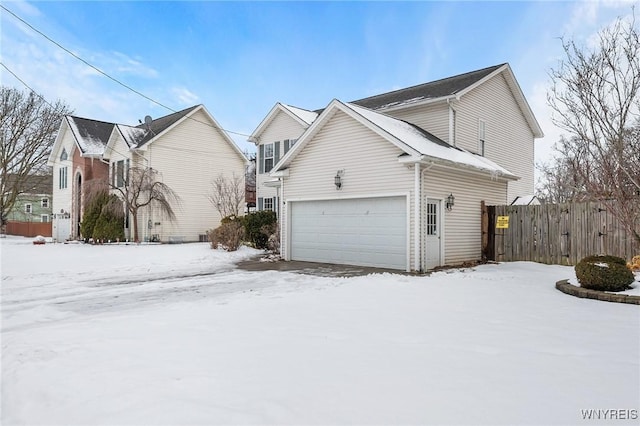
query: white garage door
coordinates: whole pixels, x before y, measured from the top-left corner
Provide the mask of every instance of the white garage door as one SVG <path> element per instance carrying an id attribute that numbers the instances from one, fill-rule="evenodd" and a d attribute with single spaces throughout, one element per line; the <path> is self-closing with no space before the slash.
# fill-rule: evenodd
<path id="1" fill-rule="evenodd" d="M 290 202 L 291 216 L 291 259 L 296 260 L 368 266 L 406 270 L 407 256 L 407 234 L 406 197 L 380 197 L 372 198 L 295 202 Z"/>

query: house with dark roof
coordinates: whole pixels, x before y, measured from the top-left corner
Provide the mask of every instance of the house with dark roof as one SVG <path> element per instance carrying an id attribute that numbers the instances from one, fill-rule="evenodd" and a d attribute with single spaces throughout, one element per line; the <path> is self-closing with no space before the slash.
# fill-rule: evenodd
<path id="1" fill-rule="evenodd" d="M 481 259 L 481 204 L 508 204 L 517 197 L 534 193 L 534 143 L 543 133 L 508 63 L 486 68 L 349 102 L 335 99 L 315 117 L 294 130 L 284 119 L 280 125 L 273 109 L 252 135 L 258 146 L 259 183 L 258 197 L 276 192 L 271 204 L 278 211 L 281 225 L 281 252 L 285 259 L 371 266 L 413 271 L 429 270 L 439 266 Z M 295 144 L 278 157 L 260 146 L 284 137 L 295 138 Z"/>
<path id="2" fill-rule="evenodd" d="M 179 203 L 175 207 L 176 219 L 170 222 L 157 210 L 152 207 L 145 208 L 138 216 L 139 239 L 149 241 L 198 241 L 203 239 L 207 230 L 218 226 L 221 218 L 208 199 L 213 181 L 217 176 L 243 176 L 247 159 L 238 147 L 203 105 L 197 105 L 157 119 L 146 118 L 144 123 L 133 126 L 71 116 L 66 116 L 62 122 L 48 162 L 54 172 L 53 189 L 53 237 L 60 241 L 82 237 L 80 228 L 89 189 L 98 184 L 108 184 L 113 188 L 123 187 L 129 168 L 151 168 L 158 172 L 159 178 L 179 196 Z M 131 217 L 125 219 L 125 235 L 130 237 Z"/>

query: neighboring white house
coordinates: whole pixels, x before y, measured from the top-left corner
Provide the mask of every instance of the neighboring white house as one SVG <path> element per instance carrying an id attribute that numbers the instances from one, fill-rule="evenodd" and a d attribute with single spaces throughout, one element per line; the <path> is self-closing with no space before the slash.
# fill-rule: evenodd
<path id="1" fill-rule="evenodd" d="M 212 189 L 212 182 L 218 175 L 243 177 L 247 159 L 203 105 L 198 105 L 154 120 L 148 119 L 144 125 L 130 126 L 68 116 L 63 121 L 48 162 L 54 169 L 54 212 L 59 212 L 59 221 L 70 220 L 69 238 L 76 238 L 80 236 L 79 224 L 84 212 L 86 190 L 93 180 L 109 181 L 112 185 L 120 186 L 130 167 L 151 168 L 157 171 L 159 178 L 179 196 L 179 202 L 174 208 L 177 218 L 171 222 L 156 211 L 147 207 L 138 216 L 139 240 L 156 240 L 166 242 L 201 241 L 207 230 L 219 226 L 220 215 L 208 199 Z"/>
<path id="2" fill-rule="evenodd" d="M 507 63 L 457 76 L 348 103 L 333 100 L 304 132 L 293 147 L 274 167 L 269 176 L 280 184 L 281 251 L 285 259 L 361 265 L 420 271 L 443 265 L 481 259 L 481 201 L 491 204 L 509 204 L 515 197 L 532 193 L 534 184 L 534 139 L 542 136 L 542 132 Z M 265 189 L 258 185 L 258 198 Z"/>
<path id="3" fill-rule="evenodd" d="M 313 121 L 317 118 L 318 114 L 314 112 L 279 103 L 276 104 L 249 137 L 249 141 L 253 142 L 257 145 L 256 154 L 257 171 L 256 169 L 257 210 L 269 210 L 278 211 L 279 199 L 279 180 L 270 176 L 271 170 L 296 142 Z"/>

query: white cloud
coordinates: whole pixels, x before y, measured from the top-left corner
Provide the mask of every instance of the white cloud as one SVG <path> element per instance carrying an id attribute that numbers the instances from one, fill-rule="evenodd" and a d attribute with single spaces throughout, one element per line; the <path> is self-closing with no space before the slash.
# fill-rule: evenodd
<path id="1" fill-rule="evenodd" d="M 177 98 L 178 102 L 182 105 L 189 106 L 193 105 L 198 101 L 199 97 L 187 89 L 183 87 L 175 87 L 171 89 L 172 95 Z"/>

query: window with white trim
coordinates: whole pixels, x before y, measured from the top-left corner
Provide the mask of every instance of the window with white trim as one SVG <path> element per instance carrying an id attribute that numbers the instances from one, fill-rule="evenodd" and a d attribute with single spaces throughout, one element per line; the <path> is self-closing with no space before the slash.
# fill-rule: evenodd
<path id="1" fill-rule="evenodd" d="M 479 118 L 478 125 L 478 153 L 483 156 L 485 155 L 485 142 L 486 124 L 484 120 L 480 119 Z"/>
<path id="2" fill-rule="evenodd" d="M 41 222 L 45 223 L 49 222 L 49 215 L 47 214 L 42 214 L 41 217 Z"/>
<path id="3" fill-rule="evenodd" d="M 437 235 L 437 204 L 433 203 L 427 203 L 426 222 L 426 235 Z"/>
<path id="4" fill-rule="evenodd" d="M 67 188 L 68 168 L 69 167 L 61 167 L 59 170 L 59 189 L 65 189 Z"/>
<path id="5" fill-rule="evenodd" d="M 267 210 L 272 211 L 274 210 L 274 202 L 273 204 L 274 199 L 272 198 L 264 198 L 263 203 L 263 210 Z"/>
<path id="6" fill-rule="evenodd" d="M 270 172 L 274 165 L 274 143 L 264 144 L 264 157 L 263 161 L 264 165 L 264 172 L 266 173 Z"/>
<path id="7" fill-rule="evenodd" d="M 49 199 L 47 198 L 42 198 L 41 201 L 41 207 L 44 208 L 49 208 Z"/>
<path id="8" fill-rule="evenodd" d="M 33 210 L 32 205 L 33 204 L 27 203 L 24 207 L 26 213 L 31 214 Z"/>
<path id="9" fill-rule="evenodd" d="M 116 186 L 119 188 L 124 186 L 125 175 L 124 164 L 124 160 L 121 160 L 117 162 L 117 166 L 116 171 L 117 169 L 116 182 Z"/>

